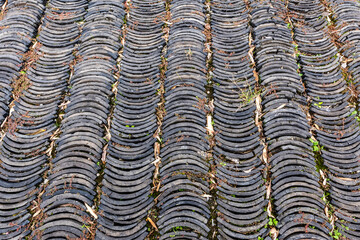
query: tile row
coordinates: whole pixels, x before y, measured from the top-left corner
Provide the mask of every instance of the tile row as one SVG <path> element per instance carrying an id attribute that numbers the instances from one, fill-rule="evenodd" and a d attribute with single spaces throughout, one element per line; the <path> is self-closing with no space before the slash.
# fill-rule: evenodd
<path id="1" fill-rule="evenodd" d="M 0 196 L 5 199 L 4 205 L 7 209 L 2 213 L 6 216 L 0 218 L 2 226 L 6 226 L 4 239 L 12 239 L 24 237 L 29 234 L 27 223 L 30 215 L 27 209 L 42 189 L 38 187 L 43 180 L 43 174 L 49 168 L 48 159 L 50 139 L 57 128 L 56 123 L 58 107 L 67 88 L 67 81 L 70 77 L 68 64 L 73 58 L 72 54 L 80 32 L 76 23 L 85 13 L 86 1 L 78 1 L 74 3 L 51 0 L 47 5 L 39 34 L 36 39 L 37 43 L 34 47 L 31 64 L 24 74 L 24 79 L 29 82 L 29 87 L 16 102 L 9 123 L 12 129 L 9 129 L 0 146 L 1 158 L 1 176 L 6 177 L 1 181 L 3 192 Z M 44 198 L 42 203 L 46 203 Z"/>
<path id="2" fill-rule="evenodd" d="M 284 3 L 280 1 L 270 4 L 265 1 L 261 3 L 252 1 L 251 23 L 253 27 L 255 39 L 254 45 L 256 50 L 255 55 L 256 66 L 263 89 L 262 95 L 263 121 L 264 136 L 268 145 L 268 154 L 271 167 L 271 195 L 273 199 L 274 209 L 278 223 L 276 227 L 279 231 L 278 239 L 331 239 L 328 233 L 331 228 L 324 213 L 325 206 L 322 200 L 323 192 L 318 182 L 320 177 L 317 171 L 310 139 L 310 128 L 305 110 L 307 106 L 305 92 L 295 56 L 292 35 L 286 23 L 281 17 L 281 12 L 285 7 Z"/>
<path id="3" fill-rule="evenodd" d="M 106 140 L 106 134 L 105 129 L 110 111 L 110 101 L 112 85 L 116 82 L 114 75 L 116 71 L 118 52 L 120 45 L 119 41 L 124 13 L 122 4 L 116 1 L 107 1 L 91 0 L 80 10 L 86 13 L 80 21 L 81 35 L 78 36 L 78 41 L 74 58 L 71 63 L 72 70 L 69 82 L 69 89 L 63 101 L 66 105 L 60 127 L 61 134 L 56 141 L 56 150 L 55 157 L 52 161 L 52 168 L 48 178 L 48 184 L 46 188 L 41 206 L 46 216 L 42 226 L 38 230 L 42 231 L 42 239 L 50 239 L 62 237 L 71 238 L 88 238 L 93 230 L 88 228 L 94 220 L 87 209 L 88 206 L 94 209 L 93 203 L 96 196 L 96 188 L 98 184 L 103 151 Z M 67 4 L 67 8 L 72 5 Z"/>
<path id="4" fill-rule="evenodd" d="M 120 75 L 111 130 L 111 139 L 109 143 L 108 152 L 104 174 L 101 201 L 99 209 L 102 213 L 99 217 L 96 239 L 145 239 L 149 233 L 146 224 L 146 219 L 148 212 L 154 204 L 154 199 L 151 195 L 151 187 L 154 170 L 154 144 L 156 140 L 153 136 L 158 127 L 157 123 L 156 108 L 160 100 L 158 92 L 160 85 L 160 69 L 162 52 L 165 42 L 163 38 L 162 28 L 163 24 L 162 19 L 165 14 L 165 6 L 164 1 L 142 0 L 133 0 L 128 4 L 130 8 L 126 20 L 126 29 L 123 36 L 125 40 L 120 66 Z"/>
<path id="5" fill-rule="evenodd" d="M 359 187 L 358 176 L 359 165 L 360 137 L 359 124 L 356 120 L 355 115 L 351 114 L 356 110 L 348 104 L 351 96 L 348 90 L 348 85 L 344 76 L 347 70 L 342 69 L 341 56 L 338 49 L 329 34 L 330 29 L 327 25 L 327 16 L 322 15 L 326 10 L 319 0 L 313 0 L 310 5 L 308 0 L 307 2 L 290 1 L 289 9 L 297 14 L 299 19 L 309 19 L 304 23 L 297 23 L 294 36 L 300 52 L 300 63 L 302 66 L 303 77 L 308 93 L 312 100 L 310 110 L 317 128 L 316 132 L 319 143 L 323 149 L 321 150 L 324 164 L 329 170 L 329 177 L 331 203 L 336 209 L 335 215 L 338 219 L 335 224 L 343 235 L 351 239 L 357 239 L 359 230 L 359 218 L 357 217 L 359 204 L 357 191 Z"/>
<path id="6" fill-rule="evenodd" d="M 203 49 L 206 39 L 203 33 L 205 25 L 205 2 L 200 0 L 173 0 L 170 8 L 171 16 L 171 22 L 167 55 L 168 64 L 165 82 L 165 103 L 166 115 L 163 120 L 162 129 L 163 133 L 162 137 L 163 145 L 161 151 L 160 177 L 161 181 L 160 193 L 157 205 L 159 212 L 158 226 L 160 231 L 161 239 L 207 239 L 210 230 L 207 224 L 210 217 L 210 211 L 208 203 L 209 197 L 209 185 L 207 178 L 210 165 L 206 160 L 209 144 L 206 138 L 206 115 L 204 111 L 206 96 L 205 90 L 206 78 L 206 54 Z"/>
<path id="7" fill-rule="evenodd" d="M 264 183 L 264 165 L 261 160 L 263 149 L 260 140 L 258 129 L 255 123 L 256 95 L 258 91 L 250 59 L 248 55 L 250 50 L 249 39 L 251 29 L 248 23 L 248 11 L 244 1 L 235 0 L 225 2 L 217 0 L 213 1 L 211 19 L 213 56 L 214 106 L 214 127 L 216 144 L 214 148 L 214 163 L 216 167 L 216 178 L 218 182 L 217 193 L 217 216 L 219 239 L 263 239 L 268 233 L 269 229 L 264 227 L 268 222 L 268 214 L 264 209 L 268 203 L 265 197 L 266 189 Z"/>
<path id="8" fill-rule="evenodd" d="M 27 0 L 25 1 L 8 1 L 6 8 L 0 21 L 0 103 L 0 122 L 3 122 L 9 113 L 9 104 L 12 99 L 12 91 L 14 86 L 14 81 L 23 77 L 24 73 L 20 73 L 24 60 L 31 61 L 30 46 L 34 37 L 36 36 L 41 19 L 44 13 L 45 3 L 43 0 Z M 16 89 L 16 94 L 17 96 L 22 89 Z M 0 6 L 2 5 L 0 1 Z"/>

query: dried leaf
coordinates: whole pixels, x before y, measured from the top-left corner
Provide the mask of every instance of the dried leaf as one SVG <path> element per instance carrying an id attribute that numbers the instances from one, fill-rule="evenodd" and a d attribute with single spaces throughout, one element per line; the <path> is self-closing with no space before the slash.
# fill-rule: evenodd
<path id="1" fill-rule="evenodd" d="M 96 220 L 98 217 L 92 208 L 86 203 L 85 204 L 85 205 L 87 209 L 87 210 Z"/>
<path id="2" fill-rule="evenodd" d="M 159 181 L 156 188 L 156 190 L 158 193 L 161 185 L 161 182 Z"/>
<path id="3" fill-rule="evenodd" d="M 102 163 L 105 164 L 106 162 L 106 158 L 107 152 L 108 144 L 106 144 L 103 149 L 103 151 L 101 159 Z"/>
<path id="4" fill-rule="evenodd" d="M 248 37 L 250 47 L 252 43 L 252 34 L 250 31 L 249 35 L 249 39 Z M 250 50 L 251 52 L 251 49 Z"/>
<path id="5" fill-rule="evenodd" d="M 272 214 L 272 206 L 270 200 L 268 203 L 267 210 L 268 216 L 274 218 L 274 216 Z"/>
<path id="6" fill-rule="evenodd" d="M 249 173 L 253 170 L 251 169 L 247 170 L 244 170 L 245 173 Z"/>
<path id="7" fill-rule="evenodd" d="M 208 199 L 212 197 L 213 196 L 206 194 L 205 194 L 201 195 L 201 196 L 207 199 L 208 200 L 210 200 Z"/>
<path id="8" fill-rule="evenodd" d="M 270 181 L 267 187 L 266 198 L 266 199 L 270 199 L 271 189 L 271 183 Z"/>
<path id="9" fill-rule="evenodd" d="M 248 54 L 250 58 L 251 63 L 255 66 L 255 62 L 253 58 L 253 51 L 255 48 L 256 47 L 252 47 L 249 51 Z"/>
<path id="10" fill-rule="evenodd" d="M 263 150 L 263 160 L 264 160 L 267 165 L 268 163 L 268 153 L 267 146 L 265 146 Z"/>
<path id="11" fill-rule="evenodd" d="M 328 218 L 329 218 L 329 214 L 328 207 L 327 205 L 325 208 L 325 213 Z"/>
<path id="12" fill-rule="evenodd" d="M 278 230 L 275 228 L 271 228 L 270 233 L 270 235 L 273 237 L 271 238 L 275 240 L 276 238 L 277 240 L 278 234 Z"/>
<path id="13" fill-rule="evenodd" d="M 286 105 L 287 104 L 283 104 L 277 108 L 275 109 L 278 110 L 279 110 L 285 107 Z"/>
<path id="14" fill-rule="evenodd" d="M 256 82 L 259 82 L 259 79 L 258 74 L 254 68 L 253 71 L 253 72 Z"/>
<path id="15" fill-rule="evenodd" d="M 256 108 L 259 112 L 261 109 L 261 98 L 259 94 L 256 98 Z"/>
<path id="16" fill-rule="evenodd" d="M 213 136 L 214 132 L 213 126 L 212 123 L 212 117 L 213 116 L 209 115 L 207 117 L 207 126 L 206 128 L 210 136 Z"/>
<path id="17" fill-rule="evenodd" d="M 46 129 L 40 129 L 35 132 L 27 134 L 28 135 L 37 135 L 38 134 L 46 131 Z"/>
<path id="18" fill-rule="evenodd" d="M 34 218 L 41 213 L 41 210 L 39 210 L 33 215 L 33 219 Z"/>
<path id="19" fill-rule="evenodd" d="M 324 172 L 321 170 L 319 171 L 322 178 L 326 178 Z"/>
<path id="20" fill-rule="evenodd" d="M 154 228 L 155 228 L 157 232 L 158 230 L 158 229 L 156 225 L 152 220 L 152 219 L 148 217 L 147 219 L 148 223 L 149 221 L 150 223 L 153 227 Z"/>
<path id="21" fill-rule="evenodd" d="M 214 108 L 214 100 L 213 98 L 210 102 L 209 100 L 208 107 L 209 105 L 210 112 L 213 112 Z"/>
<path id="22" fill-rule="evenodd" d="M 239 164 L 239 160 L 234 158 L 228 158 L 229 160 L 237 164 Z"/>
<path id="23" fill-rule="evenodd" d="M 339 179 L 346 181 L 353 181 L 355 180 L 350 178 L 336 177 Z"/>
<path id="24" fill-rule="evenodd" d="M 154 147 L 154 155 L 156 159 L 159 155 L 160 153 L 160 143 L 159 142 L 155 142 Z"/>

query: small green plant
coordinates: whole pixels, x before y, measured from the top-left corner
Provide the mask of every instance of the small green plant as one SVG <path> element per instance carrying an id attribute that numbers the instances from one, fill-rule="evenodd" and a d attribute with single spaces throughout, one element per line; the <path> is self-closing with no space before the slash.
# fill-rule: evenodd
<path id="1" fill-rule="evenodd" d="M 329 192 L 325 192 L 322 197 L 322 200 L 326 203 L 328 203 L 328 200 L 327 199 L 330 194 Z"/>
<path id="2" fill-rule="evenodd" d="M 339 231 L 335 229 L 332 233 L 330 231 L 330 236 L 331 236 L 335 239 L 339 239 L 343 236 L 342 235 Z"/>
<path id="3" fill-rule="evenodd" d="M 258 235 L 258 240 L 264 240 L 264 238 L 263 238 L 259 236 Z"/>
<path id="4" fill-rule="evenodd" d="M 359 115 L 358 111 L 354 110 L 350 115 L 351 116 L 355 116 L 355 118 L 359 123 L 360 121 L 360 113 Z"/>
<path id="5" fill-rule="evenodd" d="M 81 227 L 81 228 L 85 228 L 89 229 L 90 226 L 89 226 L 85 224 L 84 223 Z"/>
<path id="6" fill-rule="evenodd" d="M 129 127 L 133 128 L 136 126 L 133 125 L 126 125 L 125 127 L 131 128 Z"/>
<path id="7" fill-rule="evenodd" d="M 179 231 L 183 230 L 183 227 L 181 226 L 175 226 L 177 227 L 173 227 L 172 229 L 174 233 L 175 233 L 174 235 L 169 235 L 171 236 L 169 237 L 175 237 L 176 235 L 175 234 L 177 233 L 177 231 L 181 230 Z"/>
<path id="8" fill-rule="evenodd" d="M 191 58 L 193 54 L 193 53 L 190 47 L 189 48 L 186 52 L 185 50 L 186 56 L 187 56 L 190 61 L 191 59 Z"/>
<path id="9" fill-rule="evenodd" d="M 273 227 L 277 226 L 278 222 L 275 218 L 271 218 L 270 216 L 268 223 L 264 226 L 266 227 L 264 228 Z"/>
<path id="10" fill-rule="evenodd" d="M 244 106 L 245 105 L 253 101 L 260 93 L 260 91 L 254 90 L 249 86 L 249 88 L 245 90 L 244 89 L 240 89 L 241 93 L 239 93 L 239 97 L 243 102 Z"/>
<path id="11" fill-rule="evenodd" d="M 309 139 L 312 144 L 312 147 L 314 152 L 318 152 L 323 149 L 323 146 L 320 146 L 318 141 L 314 141 L 314 140 L 310 138 L 311 139 Z"/>
<path id="12" fill-rule="evenodd" d="M 181 226 L 176 226 L 178 227 L 174 227 L 173 230 L 175 232 L 179 230 L 183 230 L 183 227 Z"/>
<path id="13" fill-rule="evenodd" d="M 224 162 L 220 162 L 221 167 L 222 166 L 226 166 L 226 163 Z"/>
<path id="14" fill-rule="evenodd" d="M 291 30 L 291 24 L 289 23 L 287 23 L 287 28 Z"/>
<path id="15" fill-rule="evenodd" d="M 269 226 L 277 226 L 278 222 L 275 218 L 269 218 L 269 223 L 268 221 Z"/>
<path id="16" fill-rule="evenodd" d="M 349 227 L 345 226 L 346 225 L 341 224 L 342 228 L 347 229 L 345 230 L 349 230 Z"/>
<path id="17" fill-rule="evenodd" d="M 321 108 L 323 103 L 324 102 L 317 102 L 319 103 L 314 103 L 314 107 L 315 106 L 319 108 Z"/>

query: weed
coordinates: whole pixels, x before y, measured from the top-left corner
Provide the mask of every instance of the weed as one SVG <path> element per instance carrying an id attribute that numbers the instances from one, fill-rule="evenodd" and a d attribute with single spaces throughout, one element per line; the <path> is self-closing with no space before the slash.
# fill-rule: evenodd
<path id="1" fill-rule="evenodd" d="M 35 42 L 28 52 L 27 52 L 23 54 L 19 54 L 22 56 L 22 60 L 24 61 L 22 70 L 20 72 L 20 76 L 12 82 L 11 86 L 13 90 L 13 97 L 15 101 L 17 101 L 21 95 L 23 91 L 27 90 L 31 85 L 31 83 L 28 77 L 27 76 L 27 71 L 31 68 L 35 69 L 34 63 L 39 60 L 39 59 L 43 54 L 39 53 L 39 49 L 43 46 L 39 43 L 35 41 Z"/>
<path id="2" fill-rule="evenodd" d="M 352 101 L 355 102 L 359 101 L 358 100 L 358 96 L 360 95 L 360 90 L 358 90 L 355 84 L 351 82 L 350 81 L 349 86 L 348 88 L 352 97 Z"/>
<path id="3" fill-rule="evenodd" d="M 309 139 L 312 144 L 312 148 L 314 152 L 319 152 L 325 147 L 321 146 L 320 146 L 319 142 L 314 140 L 311 138 Z"/>
<path id="4" fill-rule="evenodd" d="M 326 203 L 330 202 L 328 200 L 328 199 L 330 195 L 330 193 L 328 192 L 324 192 L 324 193 L 321 199 Z"/>
<path id="5" fill-rule="evenodd" d="M 259 95 L 260 95 L 260 91 L 253 89 L 249 86 L 248 89 L 240 89 L 239 97 L 242 102 L 243 102 L 243 106 L 250 103 Z"/>
<path id="6" fill-rule="evenodd" d="M 183 230 L 183 227 L 181 226 L 176 226 L 178 227 L 173 227 L 173 231 L 176 233 L 179 229 L 180 231 Z"/>
<path id="7" fill-rule="evenodd" d="M 83 228 L 89 228 L 89 226 L 85 224 L 84 224 L 80 227 Z"/>
<path id="8" fill-rule="evenodd" d="M 27 90 L 31 85 L 31 83 L 29 79 L 26 75 L 26 73 L 27 72 L 23 71 L 19 74 L 21 75 L 13 82 L 12 82 L 11 86 L 13 89 L 13 98 L 17 101 L 21 95 L 23 91 Z"/>
<path id="9" fill-rule="evenodd" d="M 67 64 L 68 63 L 64 63 L 64 65 L 68 65 L 70 69 L 71 72 L 74 72 L 74 68 L 76 64 L 82 62 L 84 60 L 82 56 L 77 53 L 77 51 L 76 51 L 72 54 L 74 54 L 74 58 Z"/>
<path id="10" fill-rule="evenodd" d="M 265 228 L 272 227 L 276 227 L 278 223 L 278 221 L 274 218 L 270 217 L 268 223 L 264 226 Z"/>
<path id="11" fill-rule="evenodd" d="M 320 109 L 322 106 L 323 102 L 317 102 L 319 103 L 314 103 L 314 106 L 318 107 Z"/>
<path id="12" fill-rule="evenodd" d="M 22 125 L 26 122 L 20 118 L 14 118 L 16 119 L 9 118 L 5 126 L 5 131 L 7 131 L 12 135 L 14 135 L 17 130 L 18 126 L 24 126 Z"/>
<path id="13" fill-rule="evenodd" d="M 345 230 L 349 230 L 349 227 L 345 226 L 346 225 L 341 224 L 342 228 L 347 229 Z"/>
<path id="14" fill-rule="evenodd" d="M 202 99 L 198 97 L 196 97 L 198 101 L 197 105 L 195 105 L 193 106 L 199 109 L 200 110 L 204 110 L 202 111 L 206 112 L 206 107 L 207 99 L 205 98 Z"/>
<path id="15" fill-rule="evenodd" d="M 331 236 L 335 239 L 341 239 L 342 235 L 336 228 L 334 231 L 329 233 L 330 235 Z"/>
<path id="16" fill-rule="evenodd" d="M 360 113 L 359 115 L 358 111 L 354 110 L 350 115 L 350 116 L 354 116 L 357 121 L 360 122 Z"/>
<path id="17" fill-rule="evenodd" d="M 185 51 L 186 55 L 187 56 L 190 61 L 193 54 L 193 51 L 192 53 L 190 46 L 189 49 Z"/>

